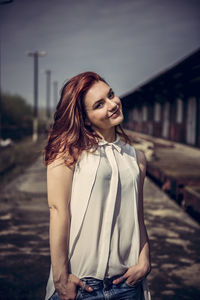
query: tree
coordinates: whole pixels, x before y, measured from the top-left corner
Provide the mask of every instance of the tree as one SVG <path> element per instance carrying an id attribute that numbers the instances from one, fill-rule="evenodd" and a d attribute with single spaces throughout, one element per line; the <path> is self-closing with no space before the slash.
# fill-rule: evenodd
<path id="1" fill-rule="evenodd" d="M 1 106 L 2 112 L 1 111 L 2 119 L 2 137 L 5 138 L 10 137 L 14 139 L 18 139 L 24 136 L 24 135 L 31 134 L 32 130 L 32 125 L 33 111 L 32 106 L 28 104 L 24 98 L 19 95 L 12 95 L 8 93 L 4 93 L 3 95 L 2 93 L 2 102 Z"/>

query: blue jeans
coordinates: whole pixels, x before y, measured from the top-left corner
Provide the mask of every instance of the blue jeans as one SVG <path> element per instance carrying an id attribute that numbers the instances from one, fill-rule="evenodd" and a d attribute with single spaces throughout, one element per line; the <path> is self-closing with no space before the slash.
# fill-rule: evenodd
<path id="1" fill-rule="evenodd" d="M 114 279 L 119 277 L 120 276 L 115 276 L 111 278 L 106 278 L 103 280 L 101 280 L 93 278 L 82 278 L 83 283 L 87 284 L 92 287 L 93 291 L 92 292 L 88 292 L 83 288 L 78 287 L 77 293 L 76 300 L 80 300 L 84 299 L 91 300 L 106 300 L 110 299 L 127 300 L 143 300 L 143 294 L 142 283 L 140 282 L 136 284 L 133 286 L 129 284 L 125 281 L 117 285 L 111 284 Z M 50 299 L 51 300 L 60 300 L 56 292 Z"/>

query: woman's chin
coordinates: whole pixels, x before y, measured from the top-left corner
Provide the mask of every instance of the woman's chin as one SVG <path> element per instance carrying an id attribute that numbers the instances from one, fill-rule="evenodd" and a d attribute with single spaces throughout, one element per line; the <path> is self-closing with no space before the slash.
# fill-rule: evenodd
<path id="1" fill-rule="evenodd" d="M 124 118 L 122 114 L 121 113 L 118 117 L 112 120 L 116 127 L 116 125 L 119 125 L 123 122 Z"/>

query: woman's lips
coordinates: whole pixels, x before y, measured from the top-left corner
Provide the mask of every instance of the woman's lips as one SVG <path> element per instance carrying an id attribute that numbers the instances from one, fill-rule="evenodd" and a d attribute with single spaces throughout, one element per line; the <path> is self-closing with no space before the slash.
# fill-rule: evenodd
<path id="1" fill-rule="evenodd" d="M 119 108 L 108 118 L 116 118 L 120 113 L 120 109 Z"/>

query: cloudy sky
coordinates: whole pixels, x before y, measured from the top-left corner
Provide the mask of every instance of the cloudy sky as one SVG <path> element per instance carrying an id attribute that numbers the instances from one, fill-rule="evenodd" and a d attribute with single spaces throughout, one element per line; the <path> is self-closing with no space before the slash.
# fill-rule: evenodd
<path id="1" fill-rule="evenodd" d="M 118 95 L 123 95 L 129 92 L 153 76 L 171 66 L 200 47 L 200 0 L 195 0 L 14 0 L 12 4 L 0 5 L 1 47 L 1 80 L 2 90 L 21 95 L 33 104 L 33 59 L 25 54 L 29 51 L 44 50 L 48 53 L 39 59 L 39 100 L 41 106 L 45 105 L 46 84 L 45 70 L 52 69 L 52 81 L 57 80 L 60 88 L 66 80 L 78 73 L 89 70 L 98 72 L 109 82 Z"/>

